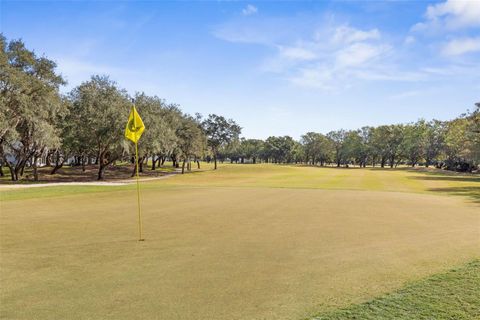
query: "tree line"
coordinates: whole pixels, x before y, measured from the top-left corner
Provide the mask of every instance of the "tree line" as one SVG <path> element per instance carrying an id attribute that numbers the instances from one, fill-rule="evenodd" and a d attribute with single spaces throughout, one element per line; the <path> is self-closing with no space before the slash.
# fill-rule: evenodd
<path id="1" fill-rule="evenodd" d="M 430 121 L 420 120 L 414 123 L 405 124 L 385 125 L 374 127 L 367 126 L 357 130 L 340 130 L 332 131 L 326 134 L 311 132 L 302 135 L 299 142 L 288 136 L 271 136 L 265 140 L 249 139 L 243 139 L 227 145 L 219 154 L 222 159 L 243 163 L 247 161 L 254 163 L 260 162 L 283 163 L 301 163 L 320 166 L 331 165 L 338 167 L 356 166 L 361 167 L 372 166 L 387 167 L 396 167 L 400 164 L 412 166 L 423 165 L 427 167 L 432 166 L 454 171 L 471 172 L 477 169 L 480 162 L 480 103 L 477 103 L 474 111 L 460 116 L 452 121 L 442 121 L 434 120 Z"/>
<path id="2" fill-rule="evenodd" d="M 271 162 L 276 163 L 303 163 L 312 165 L 361 166 L 396 166 L 400 164 L 434 166 L 451 170 L 472 171 L 478 167 L 480 155 L 479 103 L 474 111 L 460 116 L 452 121 L 419 121 L 411 124 L 364 127 L 358 130 L 338 130 L 325 134 L 308 132 L 298 141 L 289 136 L 271 137 L 264 140 L 240 138 L 242 128 L 234 121 L 219 115 L 211 114 L 204 118 L 199 114 L 192 115 L 184 113 L 177 104 L 169 103 L 158 97 L 139 92 L 131 96 L 107 76 L 95 75 L 67 93 L 62 94 L 59 89 L 67 83 L 57 71 L 55 62 L 26 48 L 21 40 L 9 41 L 0 33 L 0 175 L 4 175 L 4 168 L 8 168 L 12 180 L 16 181 L 22 177 L 26 168 L 32 168 L 34 179 L 38 180 L 38 165 L 40 158 L 52 168 L 50 174 L 54 174 L 67 163 L 84 169 L 88 165 L 96 165 L 98 169 L 97 179 L 103 179 L 108 167 L 122 161 L 132 161 L 133 147 L 123 137 L 126 120 L 133 102 L 147 127 L 139 145 L 139 171 L 143 172 L 145 163 L 150 163 L 150 169 L 154 170 L 168 160 L 183 171 L 191 169 L 192 162 L 200 167 L 200 160 L 213 161 L 216 170 L 218 160 L 245 163 Z"/>

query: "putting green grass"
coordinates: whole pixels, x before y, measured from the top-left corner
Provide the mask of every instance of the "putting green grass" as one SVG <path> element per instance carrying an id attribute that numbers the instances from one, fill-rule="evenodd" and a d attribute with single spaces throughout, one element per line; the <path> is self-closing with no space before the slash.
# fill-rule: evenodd
<path id="1" fill-rule="evenodd" d="M 12 319 L 303 319 L 370 300 L 401 288 L 407 284 L 480 258 L 480 217 L 478 199 L 479 178 L 469 175 L 448 174 L 436 171 L 320 168 L 270 165 L 223 165 L 217 172 L 205 171 L 142 184 L 142 203 L 146 242 L 137 242 L 136 194 L 132 185 L 118 187 L 51 187 L 1 191 L 0 239 L 1 251 L 0 263 L 1 289 L 0 318 Z"/>

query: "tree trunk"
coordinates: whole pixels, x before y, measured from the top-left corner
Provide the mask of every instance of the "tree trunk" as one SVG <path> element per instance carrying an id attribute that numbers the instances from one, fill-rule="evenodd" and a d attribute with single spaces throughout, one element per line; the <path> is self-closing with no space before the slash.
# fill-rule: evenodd
<path id="1" fill-rule="evenodd" d="M 200 162 L 197 158 L 197 162 L 196 160 L 197 164 L 197 169 L 200 169 Z"/>
<path id="2" fill-rule="evenodd" d="M 218 169 L 217 168 L 217 158 L 215 154 L 214 156 L 214 170 Z"/>
<path id="3" fill-rule="evenodd" d="M 37 162 L 38 158 L 36 155 L 33 157 L 32 166 L 34 178 L 34 181 L 38 181 L 38 177 Z"/>
<path id="4" fill-rule="evenodd" d="M 158 159 L 155 158 L 155 155 L 153 155 L 152 158 L 152 164 L 151 169 L 152 171 L 156 170 L 156 163 Z"/>
<path id="5" fill-rule="evenodd" d="M 184 174 L 185 170 L 185 166 L 186 162 L 184 158 L 182 165 L 182 169 L 181 173 Z"/>
<path id="6" fill-rule="evenodd" d="M 115 160 L 116 159 L 109 159 L 111 160 L 107 162 L 105 158 L 106 152 L 101 152 L 100 154 L 99 152 L 99 157 L 98 161 L 99 165 L 98 175 L 97 179 L 99 180 L 103 180 L 104 178 L 104 174 L 107 166 Z"/>
<path id="7" fill-rule="evenodd" d="M 56 173 L 60 168 L 62 168 L 65 161 L 64 159 L 61 163 L 58 163 L 58 161 L 52 170 L 50 174 L 52 175 Z"/>
<path id="8" fill-rule="evenodd" d="M 52 156 L 54 152 L 48 152 L 46 156 L 45 163 L 46 166 L 50 166 L 51 164 L 51 156 Z M 58 153 L 58 149 L 56 152 Z"/>
<path id="9" fill-rule="evenodd" d="M 103 180 L 104 178 L 104 176 L 106 165 L 100 164 L 98 174 L 97 180 Z"/>
<path id="10" fill-rule="evenodd" d="M 18 176 L 16 170 L 15 171 L 13 167 L 9 167 L 11 175 L 11 180 L 14 181 L 18 181 Z"/>
<path id="11" fill-rule="evenodd" d="M 10 172 L 11 176 L 11 181 L 16 181 L 18 180 L 18 176 L 16 175 L 15 170 L 12 164 L 8 162 L 4 154 L 2 154 L 2 157 L 3 161 L 7 166 Z M 0 147 L 1 149 L 1 144 Z M 2 150 L 3 152 L 3 149 Z"/>
<path id="12" fill-rule="evenodd" d="M 430 164 L 430 159 L 426 159 L 425 167 L 428 168 Z"/>
<path id="13" fill-rule="evenodd" d="M 256 164 L 256 157 L 251 158 L 253 159 L 253 164 Z"/>

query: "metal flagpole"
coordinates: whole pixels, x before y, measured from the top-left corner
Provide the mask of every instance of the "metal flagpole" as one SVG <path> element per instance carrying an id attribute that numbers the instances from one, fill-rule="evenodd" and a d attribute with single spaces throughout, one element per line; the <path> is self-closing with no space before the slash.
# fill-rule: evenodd
<path id="1" fill-rule="evenodd" d="M 139 180 L 139 172 L 138 151 L 138 143 L 136 140 L 135 145 L 136 158 L 135 156 L 136 162 L 136 173 L 137 193 L 137 197 L 138 217 L 139 239 L 139 241 L 143 241 L 145 240 L 142 235 L 142 223 L 141 210 L 140 201 Z M 133 119 L 134 123 L 134 127 L 136 128 L 136 120 L 135 107 L 134 110 L 133 108 L 134 115 Z"/>
<path id="2" fill-rule="evenodd" d="M 139 176 L 138 157 L 138 145 L 139 144 L 135 143 L 136 155 L 136 172 L 137 192 L 137 196 L 138 212 L 139 232 L 139 241 L 143 241 L 145 240 L 142 236 L 142 223 L 141 212 L 140 201 L 139 182 Z"/>

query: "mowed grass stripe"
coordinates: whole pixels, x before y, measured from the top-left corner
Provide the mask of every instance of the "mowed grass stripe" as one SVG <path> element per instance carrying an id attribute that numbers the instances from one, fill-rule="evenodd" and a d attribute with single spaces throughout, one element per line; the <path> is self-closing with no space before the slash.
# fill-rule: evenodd
<path id="1" fill-rule="evenodd" d="M 480 260 L 476 260 L 463 266 L 428 278 L 411 284 L 402 289 L 389 294 L 358 305 L 354 305 L 344 309 L 316 316 L 311 320 L 337 320 L 360 319 L 371 320 L 386 319 L 426 319 L 447 320 L 451 319 L 462 320 L 480 319 Z"/>
<path id="2" fill-rule="evenodd" d="M 281 188 L 332 189 L 365 190 L 399 192 L 426 193 L 465 196 L 468 200 L 480 201 L 480 178 L 472 175 L 464 175 L 435 170 L 426 171 L 418 170 L 413 170 L 409 168 L 393 169 L 367 168 L 326 168 L 303 166 L 262 164 L 256 165 L 235 165 L 223 164 L 218 171 L 195 171 L 191 174 L 177 176 L 170 179 L 154 181 L 146 181 L 141 183 L 141 189 L 183 187 L 194 187 Z M 10 189 L 0 191 L 0 201 L 17 200 L 32 198 L 66 196 L 82 193 L 111 192 L 135 189 L 134 185 L 121 186 L 68 186 L 12 190 Z"/>

